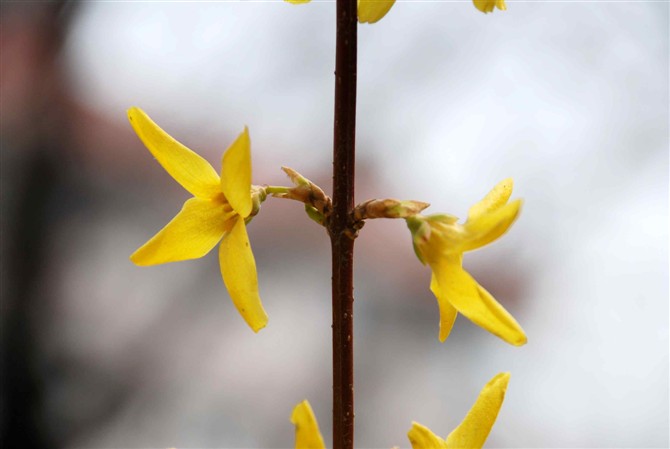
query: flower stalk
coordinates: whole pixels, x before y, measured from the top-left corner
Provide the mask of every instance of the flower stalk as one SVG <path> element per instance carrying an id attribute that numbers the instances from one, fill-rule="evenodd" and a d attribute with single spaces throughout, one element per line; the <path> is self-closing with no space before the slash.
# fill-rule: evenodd
<path id="1" fill-rule="evenodd" d="M 333 201 L 332 214 L 327 218 L 326 225 L 331 241 L 332 258 L 333 370 L 333 449 L 353 449 L 354 442 L 353 309 L 353 257 L 355 232 L 352 217 L 354 206 L 356 102 L 357 66 L 357 0 L 337 0 L 336 9 L 337 28 L 336 33 L 335 105 L 334 116 Z"/>

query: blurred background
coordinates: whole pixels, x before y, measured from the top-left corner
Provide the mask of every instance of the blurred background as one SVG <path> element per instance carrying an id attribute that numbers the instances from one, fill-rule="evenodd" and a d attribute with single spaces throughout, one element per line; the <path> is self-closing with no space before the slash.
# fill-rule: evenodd
<path id="1" fill-rule="evenodd" d="M 288 185 L 279 165 L 291 166 L 330 191 L 334 70 L 334 2 L 327 1 L 301 5 L 252 1 L 211 3 L 133 2 L 1 2 L 1 211 L 2 448 L 196 447 L 292 448 L 291 408 L 305 397 L 311 401 L 327 442 L 331 440 L 330 247 L 325 231 L 307 219 L 298 203 L 269 199 L 248 229 L 258 266 L 261 294 L 271 322 L 255 336 L 235 311 L 220 278 L 216 251 L 199 260 L 146 268 L 135 267 L 127 257 L 168 222 L 190 195 L 168 176 L 134 135 L 126 119 L 126 108 L 139 105 L 172 135 L 219 167 L 221 154 L 246 124 L 251 131 L 255 184 Z M 428 287 L 431 272 L 414 257 L 410 236 L 402 220 L 369 221 L 356 243 L 356 441 L 359 448 L 410 447 L 405 434 L 415 419 L 444 437 L 459 423 L 486 382 L 501 370 L 513 373 L 507 397 L 486 447 L 668 447 L 668 130 L 669 4 L 664 2 L 508 2 L 508 11 L 482 15 L 467 1 L 399 1 L 380 23 L 360 27 L 357 198 L 394 197 L 432 202 L 429 212 L 446 212 L 461 216 L 500 179 L 515 178 L 515 197 L 525 198 L 523 214 L 507 235 L 493 245 L 465 256 L 465 267 L 518 319 L 530 338 L 526 347 L 513 348 L 460 316 L 447 343 L 438 343 L 438 306 Z"/>

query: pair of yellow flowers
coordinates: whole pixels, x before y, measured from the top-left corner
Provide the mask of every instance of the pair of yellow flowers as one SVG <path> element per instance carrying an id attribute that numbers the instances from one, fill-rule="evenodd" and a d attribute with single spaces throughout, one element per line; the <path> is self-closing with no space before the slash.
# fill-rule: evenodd
<path id="1" fill-rule="evenodd" d="M 246 230 L 246 224 L 258 211 L 257 192 L 263 189 L 251 185 L 251 159 L 249 134 L 246 128 L 223 154 L 220 176 L 207 161 L 168 135 L 139 108 L 131 108 L 128 112 L 129 119 L 137 134 L 158 161 L 172 177 L 194 196 L 185 202 L 181 211 L 160 231 L 130 257 L 137 265 L 152 265 L 203 257 L 220 242 L 219 251 L 221 274 L 234 304 L 249 326 L 256 332 L 267 324 L 268 318 L 259 296 L 255 261 Z M 521 200 L 509 202 L 513 182 L 509 179 L 500 183 L 483 199 L 470 208 L 466 222 L 459 225 L 457 217 L 441 214 L 428 216 L 416 215 L 406 218 L 417 256 L 432 269 L 431 289 L 437 298 L 440 310 L 440 340 L 444 341 L 449 334 L 458 312 L 511 344 L 520 345 L 526 343 L 526 335 L 512 316 L 462 268 L 462 254 L 493 242 L 506 231 L 519 214 Z M 509 380 L 509 373 L 501 373 L 494 377 L 484 388 L 464 420 L 446 439 L 442 439 L 420 424 L 414 422 L 408 434 L 413 449 L 482 448 L 501 407 Z M 291 419 L 296 427 L 296 449 L 326 449 L 316 419 L 308 402 L 304 401 L 295 407 Z"/>
<path id="2" fill-rule="evenodd" d="M 394 4 L 396 0 L 358 0 L 358 19 L 360 23 L 375 23 L 385 16 Z M 495 7 L 501 10 L 506 10 L 505 0 L 473 0 L 475 7 L 484 13 L 488 13 L 493 11 Z M 310 2 L 310 0 L 285 0 L 294 4 L 302 4 Z"/>
<path id="3" fill-rule="evenodd" d="M 203 257 L 220 242 L 219 255 L 221 274 L 234 305 L 255 333 L 267 325 L 268 318 L 259 297 L 256 266 L 245 226 L 257 212 L 259 205 L 254 203 L 254 193 L 263 190 L 251 184 L 251 160 L 249 132 L 246 128 L 224 153 L 220 177 L 207 161 L 168 135 L 139 108 L 131 108 L 128 112 L 129 119 L 137 134 L 157 160 L 173 178 L 195 197 L 185 202 L 181 211 L 160 231 L 130 257 L 135 264 L 146 266 Z M 446 341 L 459 311 L 478 325 L 509 343 L 517 346 L 526 343 L 525 333 L 513 317 L 462 268 L 463 253 L 491 243 L 507 231 L 518 215 L 522 200 L 509 201 L 512 191 L 512 179 L 507 179 L 498 184 L 486 197 L 470 208 L 466 222 L 460 225 L 457 217 L 444 214 L 425 216 L 417 214 L 406 219 L 417 255 L 422 263 L 429 265 L 432 271 L 431 290 L 437 298 L 440 312 L 439 340 Z"/>

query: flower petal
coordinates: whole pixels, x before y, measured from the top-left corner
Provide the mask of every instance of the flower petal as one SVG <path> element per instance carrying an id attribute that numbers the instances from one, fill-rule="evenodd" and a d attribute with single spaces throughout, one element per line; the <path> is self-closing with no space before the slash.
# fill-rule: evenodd
<path id="1" fill-rule="evenodd" d="M 198 198 L 191 198 L 185 202 L 181 211 L 159 232 L 130 256 L 130 260 L 136 264 L 142 266 L 154 265 L 164 263 L 199 258 L 207 254 L 221 239 L 229 225 L 224 209 L 219 203 L 209 200 Z"/>
<path id="2" fill-rule="evenodd" d="M 507 203 L 511 195 L 513 188 L 513 178 L 508 178 L 498 183 L 482 200 L 481 200 L 470 208 L 468 214 L 467 221 L 474 221 L 483 215 L 487 214 L 494 211 Z M 490 12 L 493 8 L 494 4 L 496 0 L 475 0 L 475 5 L 481 10 L 485 12 Z M 490 6 L 489 10 L 485 11 L 477 6 L 478 2 Z"/>
<path id="3" fill-rule="evenodd" d="M 358 19 L 360 23 L 375 23 L 384 17 L 395 3 L 395 0 L 358 0 Z"/>
<path id="4" fill-rule="evenodd" d="M 452 306 L 446 297 L 442 294 L 434 274 L 432 274 L 430 288 L 437 298 L 440 312 L 439 340 L 443 342 L 447 339 L 452 329 L 458 313 L 456 309 Z"/>
<path id="5" fill-rule="evenodd" d="M 295 406 L 291 416 L 291 422 L 295 425 L 296 429 L 295 434 L 296 436 L 295 449 L 325 449 L 325 445 L 312 409 L 308 401 L 305 400 Z"/>
<path id="6" fill-rule="evenodd" d="M 476 324 L 516 347 L 524 344 L 528 341 L 523 330 L 514 318 L 484 289 L 461 267 L 462 256 L 453 257 L 445 257 L 437 264 L 431 265 L 436 281 L 436 296 L 445 298 L 457 310 Z"/>
<path id="7" fill-rule="evenodd" d="M 251 186 L 251 165 L 250 140 L 247 127 L 229 147 L 223 155 L 221 175 L 221 189 L 234 210 L 240 215 L 245 218 L 250 214 L 252 209 Z"/>
<path id="8" fill-rule="evenodd" d="M 464 419 L 461 423 L 447 438 L 447 445 L 450 449 L 463 448 L 482 448 L 496 420 L 498 413 L 503 402 L 510 377 L 510 373 L 500 373 L 488 382 L 481 391 L 477 400 Z"/>
<path id="9" fill-rule="evenodd" d="M 212 198 L 220 192 L 220 184 L 219 177 L 211 165 L 203 158 L 174 139 L 164 131 L 139 108 L 133 107 L 128 110 L 128 118 L 136 133 L 155 158 L 174 179 L 193 195 L 200 198 Z"/>
<path id="10" fill-rule="evenodd" d="M 462 243 L 462 251 L 468 251 L 476 249 L 493 242 L 504 234 L 514 222 L 518 216 L 522 205 L 522 200 L 517 199 L 489 213 L 478 216 L 475 220 L 468 220 L 463 226 L 466 232 L 466 235 Z"/>
<path id="11" fill-rule="evenodd" d="M 412 422 L 412 427 L 408 433 L 408 437 L 413 449 L 447 449 L 446 441 L 437 436 L 428 428 L 416 422 Z"/>
<path id="12" fill-rule="evenodd" d="M 476 8 L 485 13 L 493 12 L 495 6 L 500 10 L 506 10 L 505 0 L 473 0 Z"/>
<path id="13" fill-rule="evenodd" d="M 307 3 L 311 0 L 284 0 L 287 2 L 294 4 L 302 4 Z"/>
<path id="14" fill-rule="evenodd" d="M 238 216 L 229 234 L 225 236 L 221 244 L 219 253 L 220 267 L 223 279 L 232 300 L 237 309 L 249 326 L 256 332 L 266 326 L 268 319 L 267 315 L 263 307 L 259 296 L 256 267 L 254 258 L 249 241 L 244 220 Z"/>

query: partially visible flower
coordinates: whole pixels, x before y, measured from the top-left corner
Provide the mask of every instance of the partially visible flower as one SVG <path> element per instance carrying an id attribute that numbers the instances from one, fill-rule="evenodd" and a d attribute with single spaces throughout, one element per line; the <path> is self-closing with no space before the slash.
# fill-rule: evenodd
<path id="1" fill-rule="evenodd" d="M 130 256 L 131 261 L 140 266 L 146 266 L 199 258 L 207 254 L 221 241 L 219 256 L 222 277 L 234 304 L 251 329 L 256 333 L 267 324 L 268 319 L 259 297 L 255 261 L 250 245 L 245 224 L 257 211 L 264 192 L 256 189 L 252 196 L 250 142 L 247 127 L 225 152 L 222 159 L 221 177 L 206 160 L 171 137 L 149 118 L 141 109 L 134 107 L 128 110 L 129 121 L 137 134 L 156 159 L 173 178 L 194 196 L 185 202 L 181 211 L 159 232 Z"/>
<path id="2" fill-rule="evenodd" d="M 318 424 L 308 400 L 305 400 L 294 407 L 291 417 L 291 421 L 295 426 L 295 449 L 325 449 L 323 438 L 319 430 Z"/>
<path id="3" fill-rule="evenodd" d="M 482 448 L 496 420 L 500 408 L 503 402 L 510 377 L 510 373 L 500 373 L 488 382 L 481 391 L 477 400 L 459 426 L 450 433 L 445 440 L 437 436 L 425 426 L 414 422 L 408 434 L 409 439 L 413 449 L 454 449 L 459 448 L 477 449 Z"/>
<path id="4" fill-rule="evenodd" d="M 503 402 L 510 377 L 510 373 L 500 373 L 490 380 L 481 391 L 475 403 L 459 426 L 445 440 L 437 436 L 423 425 L 414 422 L 408 434 L 409 439 L 413 449 L 451 449 L 462 448 L 475 449 L 482 448 L 496 420 L 498 413 Z M 296 427 L 296 449 L 326 449 L 319 429 L 318 424 L 309 403 L 305 400 L 295 407 L 290 420 Z"/>
<path id="5" fill-rule="evenodd" d="M 506 10 L 507 8 L 504 0 L 473 0 L 475 7 L 484 13 L 488 13 L 493 11 L 495 6 L 500 10 Z"/>
<path id="6" fill-rule="evenodd" d="M 440 311 L 440 325 L 439 340 L 446 341 L 459 311 L 473 322 L 509 343 L 518 346 L 525 344 L 527 339 L 523 330 L 513 317 L 482 287 L 462 268 L 463 252 L 477 249 L 494 241 L 506 232 L 518 215 L 522 203 L 519 199 L 508 203 L 513 187 L 513 179 L 506 179 L 498 184 L 485 198 L 470 208 L 467 221 L 463 224 L 457 223 L 458 218 L 450 215 L 442 214 L 428 216 L 416 215 L 405 219 L 412 234 L 415 251 L 420 261 L 429 265 L 432 271 L 432 276 L 430 288 L 437 298 Z"/>
<path id="7" fill-rule="evenodd" d="M 358 19 L 360 23 L 375 23 L 383 18 L 388 12 L 394 4 L 396 0 L 358 0 Z"/>
<path id="8" fill-rule="evenodd" d="M 375 23 L 385 16 L 395 2 L 395 0 L 358 0 L 358 21 L 361 23 Z M 284 0 L 290 3 L 297 4 L 302 4 L 307 3 L 311 0 Z"/>
<path id="9" fill-rule="evenodd" d="M 358 21 L 361 23 L 375 23 L 383 18 L 388 12 L 394 4 L 396 0 L 358 0 Z M 485 13 L 492 12 L 495 6 L 501 10 L 506 10 L 505 0 L 473 0 L 475 7 Z M 307 3 L 311 0 L 284 0 L 290 3 L 297 4 L 302 4 Z"/>

